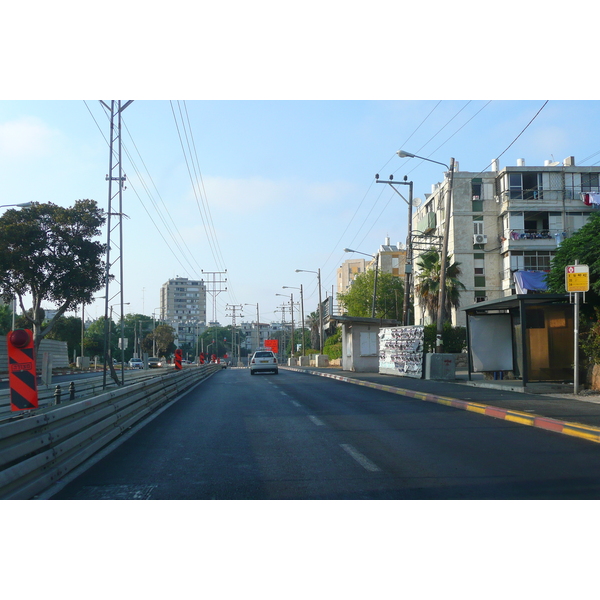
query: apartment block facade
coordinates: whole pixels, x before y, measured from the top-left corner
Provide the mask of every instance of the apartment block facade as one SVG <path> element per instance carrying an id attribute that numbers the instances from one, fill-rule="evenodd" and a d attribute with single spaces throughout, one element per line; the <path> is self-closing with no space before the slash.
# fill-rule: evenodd
<path id="1" fill-rule="evenodd" d="M 347 259 L 337 270 L 337 293 L 343 293 L 347 292 L 356 276 L 368 270 L 374 269 L 376 264 L 378 264 L 379 272 L 391 274 L 395 276 L 403 277 L 404 275 L 406 256 L 406 249 L 400 242 L 396 245 L 390 243 L 390 238 L 386 237 L 384 243 L 380 247 L 372 260 L 357 258 Z"/>
<path id="2" fill-rule="evenodd" d="M 174 328 L 176 332 L 178 345 L 189 343 L 195 343 L 197 330 L 199 326 L 206 323 L 206 311 L 207 305 L 205 284 L 203 280 L 193 280 L 178 277 L 169 280 L 162 285 L 160 292 L 160 318 Z"/>
<path id="3" fill-rule="evenodd" d="M 599 183 L 600 167 L 577 167 L 574 157 L 568 157 L 562 163 L 548 161 L 542 166 L 527 166 L 524 159 L 518 159 L 517 165 L 500 168 L 496 160 L 492 164 L 490 172 L 462 172 L 455 166 L 448 241 L 448 252 L 453 261 L 459 262 L 462 273 L 459 278 L 466 288 L 461 294 L 461 307 L 518 293 L 542 291 L 545 285 L 544 276 L 550 269 L 551 260 L 561 242 L 582 227 L 593 212 L 600 209 L 600 205 L 590 202 L 600 191 Z M 425 201 L 413 215 L 412 228 L 422 236 L 443 236 L 445 220 L 445 203 L 449 180 L 447 173 L 444 182 L 432 186 L 432 194 L 425 194 Z M 415 324 L 426 324 L 433 321 L 415 302 Z M 414 284 L 418 285 L 418 256 L 427 249 L 422 246 L 414 249 Z M 452 324 L 465 326 L 465 314 L 460 309 L 452 311 Z"/>

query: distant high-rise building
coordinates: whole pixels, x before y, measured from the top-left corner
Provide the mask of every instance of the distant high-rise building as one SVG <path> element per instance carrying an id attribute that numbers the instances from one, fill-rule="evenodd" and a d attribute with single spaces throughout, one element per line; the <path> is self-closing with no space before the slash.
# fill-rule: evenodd
<path id="1" fill-rule="evenodd" d="M 203 280 L 192 280 L 178 277 L 167 281 L 162 285 L 160 295 L 160 319 L 165 321 L 175 329 L 178 338 L 177 342 L 179 346 L 186 343 L 195 343 L 197 330 L 199 325 L 206 323 L 206 288 Z"/>

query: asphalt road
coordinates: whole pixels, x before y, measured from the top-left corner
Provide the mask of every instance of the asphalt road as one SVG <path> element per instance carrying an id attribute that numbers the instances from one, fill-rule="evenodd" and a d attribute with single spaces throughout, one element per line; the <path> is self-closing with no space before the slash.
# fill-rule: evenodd
<path id="1" fill-rule="evenodd" d="M 567 499 L 600 498 L 600 445 L 585 441 L 456 409 L 331 380 L 282 370 L 277 374 L 261 374 L 251 377 L 247 369 L 229 369 L 219 372 L 184 396 L 55 495 L 53 499 Z"/>

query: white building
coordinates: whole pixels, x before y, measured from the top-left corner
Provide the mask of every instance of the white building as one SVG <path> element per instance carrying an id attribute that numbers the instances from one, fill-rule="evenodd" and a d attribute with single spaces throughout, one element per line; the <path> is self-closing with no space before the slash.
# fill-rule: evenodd
<path id="1" fill-rule="evenodd" d="M 178 345 L 196 342 L 196 334 L 200 326 L 206 323 L 206 288 L 203 280 L 191 280 L 179 277 L 170 280 L 162 285 L 160 293 L 160 319 L 166 322 L 174 328 L 176 332 Z"/>
<path id="2" fill-rule="evenodd" d="M 542 166 L 526 166 L 524 159 L 519 159 L 516 166 L 503 167 L 500 171 L 497 161 L 492 162 L 492 171 L 478 172 L 460 172 L 455 164 L 448 244 L 448 253 L 462 268 L 460 279 L 466 289 L 461 295 L 461 307 L 479 302 L 539 289 L 543 286 L 543 273 L 550 271 L 550 264 L 560 242 L 583 226 L 592 212 L 600 209 L 600 205 L 584 203 L 585 194 L 600 192 L 599 181 L 600 167 L 577 167 L 574 157 L 569 157 L 561 163 L 548 161 Z M 413 213 L 412 229 L 422 235 L 443 236 L 445 217 L 445 202 L 449 179 L 447 172 L 444 182 L 434 185 L 420 208 Z M 414 284 L 418 285 L 418 256 L 427 249 L 422 245 L 414 250 Z M 426 324 L 431 321 L 423 312 L 415 299 L 415 323 Z M 465 326 L 465 314 L 460 309 L 452 311 L 452 324 Z"/>

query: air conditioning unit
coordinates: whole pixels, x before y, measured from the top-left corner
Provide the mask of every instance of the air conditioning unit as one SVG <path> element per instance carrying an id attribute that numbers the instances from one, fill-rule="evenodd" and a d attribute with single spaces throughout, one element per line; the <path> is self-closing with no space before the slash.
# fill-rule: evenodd
<path id="1" fill-rule="evenodd" d="M 482 234 L 474 234 L 473 243 L 476 244 L 486 244 L 487 242 L 487 236 Z"/>

